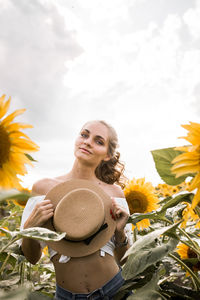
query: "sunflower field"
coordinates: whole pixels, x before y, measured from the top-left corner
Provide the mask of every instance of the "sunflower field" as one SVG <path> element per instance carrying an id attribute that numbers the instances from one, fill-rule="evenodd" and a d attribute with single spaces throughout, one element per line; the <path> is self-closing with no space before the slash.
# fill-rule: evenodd
<path id="1" fill-rule="evenodd" d="M 162 182 L 154 187 L 150 182 L 146 182 L 144 178 L 133 178 L 127 181 L 124 188 L 124 193 L 131 213 L 128 222 L 132 224 L 133 239 L 134 243 L 125 254 L 126 261 L 122 268 L 122 274 L 126 282 L 116 296 L 115 300 L 120 300 L 129 291 L 134 291 L 127 299 L 147 300 L 162 299 L 200 299 L 200 153 L 200 124 L 192 122 L 188 125 L 182 125 L 188 132 L 184 139 L 189 142 L 188 146 L 152 150 L 152 158 Z M 27 201 L 32 195 L 31 191 L 24 188 L 21 177 L 27 173 L 26 164 L 34 165 L 35 161 L 30 153 L 40 149 L 22 130 L 33 126 L 13 121 L 16 117 L 23 113 L 25 109 L 21 109 L 9 114 L 10 97 L 7 101 L 4 94 L 0 99 L 0 237 L 0 299 L 26 300 L 35 299 L 53 299 L 55 290 L 55 275 L 53 267 L 50 261 L 48 251 L 44 248 L 42 257 L 36 265 L 31 265 L 26 259 L 20 249 L 20 243 L 23 236 L 43 241 L 51 240 L 55 241 L 63 238 L 63 234 L 59 234 L 43 228 L 31 228 L 20 231 L 21 216 Z"/>

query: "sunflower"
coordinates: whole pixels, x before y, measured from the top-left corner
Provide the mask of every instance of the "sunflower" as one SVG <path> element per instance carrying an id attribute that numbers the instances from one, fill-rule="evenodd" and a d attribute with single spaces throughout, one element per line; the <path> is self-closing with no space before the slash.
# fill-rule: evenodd
<path id="1" fill-rule="evenodd" d="M 186 137 L 181 137 L 186 140 L 192 144 L 188 146 L 178 147 L 174 149 L 179 150 L 183 152 L 183 153 L 179 155 L 174 159 L 172 161 L 173 166 L 171 169 L 172 173 L 173 173 L 178 177 L 192 173 L 196 176 L 192 179 L 188 188 L 189 191 L 192 191 L 197 188 L 197 191 L 193 199 L 192 206 L 192 208 L 195 208 L 196 206 L 200 201 L 200 124 L 196 123 L 190 122 L 190 125 L 182 125 L 182 127 L 189 131 Z"/>
<path id="2" fill-rule="evenodd" d="M 149 182 L 145 182 L 145 178 L 135 179 L 134 177 L 132 180 L 128 181 L 124 189 L 124 192 L 131 214 L 136 213 L 146 213 L 151 212 L 159 207 L 158 204 L 158 198 L 155 194 L 155 190 L 151 183 Z M 146 228 L 150 226 L 150 222 L 147 218 L 137 223 L 137 227 L 139 230 L 142 229 Z"/>
<path id="3" fill-rule="evenodd" d="M 10 114 L 5 116 L 9 108 L 11 99 L 10 97 L 6 102 L 4 94 L 0 99 L 0 186 L 3 188 L 9 188 L 13 187 L 18 189 L 22 188 L 20 184 L 20 180 L 16 175 L 25 175 L 27 172 L 25 164 L 33 165 L 27 155 L 27 152 L 38 151 L 39 147 L 26 135 L 20 131 L 21 129 L 34 127 L 28 124 L 18 123 L 14 123 L 13 121 L 15 117 L 23 113 L 26 109 L 19 109 Z"/>
<path id="4" fill-rule="evenodd" d="M 182 243 L 177 246 L 177 252 L 184 263 L 190 267 L 194 272 L 198 272 L 200 269 L 200 261 L 199 261 L 196 253 L 188 246 L 183 243 Z M 188 262 L 188 259 L 196 259 L 192 261 L 194 262 Z M 187 274 L 189 275 L 188 271 Z"/>
<path id="5" fill-rule="evenodd" d="M 1 236 L 6 236 L 6 234 L 4 232 L 0 231 L 0 236 L 3 237 Z M 8 230 L 8 227 L 4 227 L 2 228 Z"/>
<path id="6" fill-rule="evenodd" d="M 158 197 L 168 197 L 178 193 L 181 191 L 184 191 L 186 188 L 186 182 L 184 182 L 178 185 L 173 186 L 163 183 L 165 184 L 158 184 L 155 188 L 155 192 L 157 196 L 158 194 Z"/>
<path id="7" fill-rule="evenodd" d="M 195 228 L 200 228 L 200 219 L 199 217 L 195 212 L 191 205 L 192 204 L 186 203 L 188 202 L 184 202 L 182 203 L 186 205 L 186 206 L 183 211 L 182 213 L 183 221 L 181 224 L 182 229 L 183 228 L 187 227 L 186 226 L 187 221 L 191 221 L 196 222 Z"/>
<path id="8" fill-rule="evenodd" d="M 48 246 L 44 247 L 42 251 L 45 257 L 46 256 L 48 255 Z"/>

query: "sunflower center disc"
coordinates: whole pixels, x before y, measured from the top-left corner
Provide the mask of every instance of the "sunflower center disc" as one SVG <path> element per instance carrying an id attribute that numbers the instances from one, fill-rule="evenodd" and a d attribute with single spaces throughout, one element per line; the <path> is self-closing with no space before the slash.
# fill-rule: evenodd
<path id="1" fill-rule="evenodd" d="M 148 206 L 148 202 L 147 198 L 144 194 L 139 191 L 132 191 L 128 197 L 127 196 L 127 201 L 128 201 L 131 208 L 132 213 L 142 213 L 146 212 Z"/>
<path id="2" fill-rule="evenodd" d="M 2 125 L 0 123 L 0 140 L 1 144 L 0 151 L 0 167 L 1 169 L 3 165 L 9 158 L 10 148 L 11 144 L 9 139 L 9 135 L 8 134 Z"/>
<path id="3" fill-rule="evenodd" d="M 187 253 L 188 254 L 188 258 L 197 258 L 197 254 L 190 248 L 188 248 Z"/>

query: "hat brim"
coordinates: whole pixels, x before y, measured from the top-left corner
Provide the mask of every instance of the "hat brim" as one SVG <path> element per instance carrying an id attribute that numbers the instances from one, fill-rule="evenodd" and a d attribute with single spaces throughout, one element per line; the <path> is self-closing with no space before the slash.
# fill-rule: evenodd
<path id="1" fill-rule="evenodd" d="M 81 257 L 89 255 L 97 251 L 102 247 L 110 240 L 114 233 L 116 228 L 116 222 L 112 218 L 110 214 L 110 210 L 112 206 L 112 201 L 110 196 L 101 188 L 96 184 L 88 180 L 78 179 L 70 179 L 55 186 L 46 194 L 45 199 L 50 199 L 55 209 L 60 200 L 69 192 L 75 189 L 80 188 L 86 188 L 90 189 L 99 194 L 102 200 L 104 205 L 105 215 L 105 223 L 107 223 L 107 228 L 98 233 L 87 246 L 83 241 L 78 242 L 74 242 L 68 241 L 65 238 L 60 241 L 52 242 L 48 241 L 47 244 L 51 248 L 61 254 L 72 257 Z M 51 218 L 42 226 L 49 229 L 55 231 L 53 224 L 53 218 Z"/>

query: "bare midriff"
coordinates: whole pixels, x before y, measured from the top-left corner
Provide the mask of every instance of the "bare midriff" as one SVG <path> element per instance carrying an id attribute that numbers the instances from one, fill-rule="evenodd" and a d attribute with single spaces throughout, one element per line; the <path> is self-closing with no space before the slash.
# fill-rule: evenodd
<path id="1" fill-rule="evenodd" d="M 100 256 L 100 251 L 98 251 L 93 254 L 85 257 L 77 258 L 72 258 L 66 263 L 59 263 L 60 254 L 56 254 L 52 259 L 55 269 L 56 277 L 56 281 L 58 285 L 67 290 L 76 293 L 89 293 L 101 287 L 114 277 L 118 273 L 119 269 L 114 257 L 106 253 L 105 256 Z"/>

